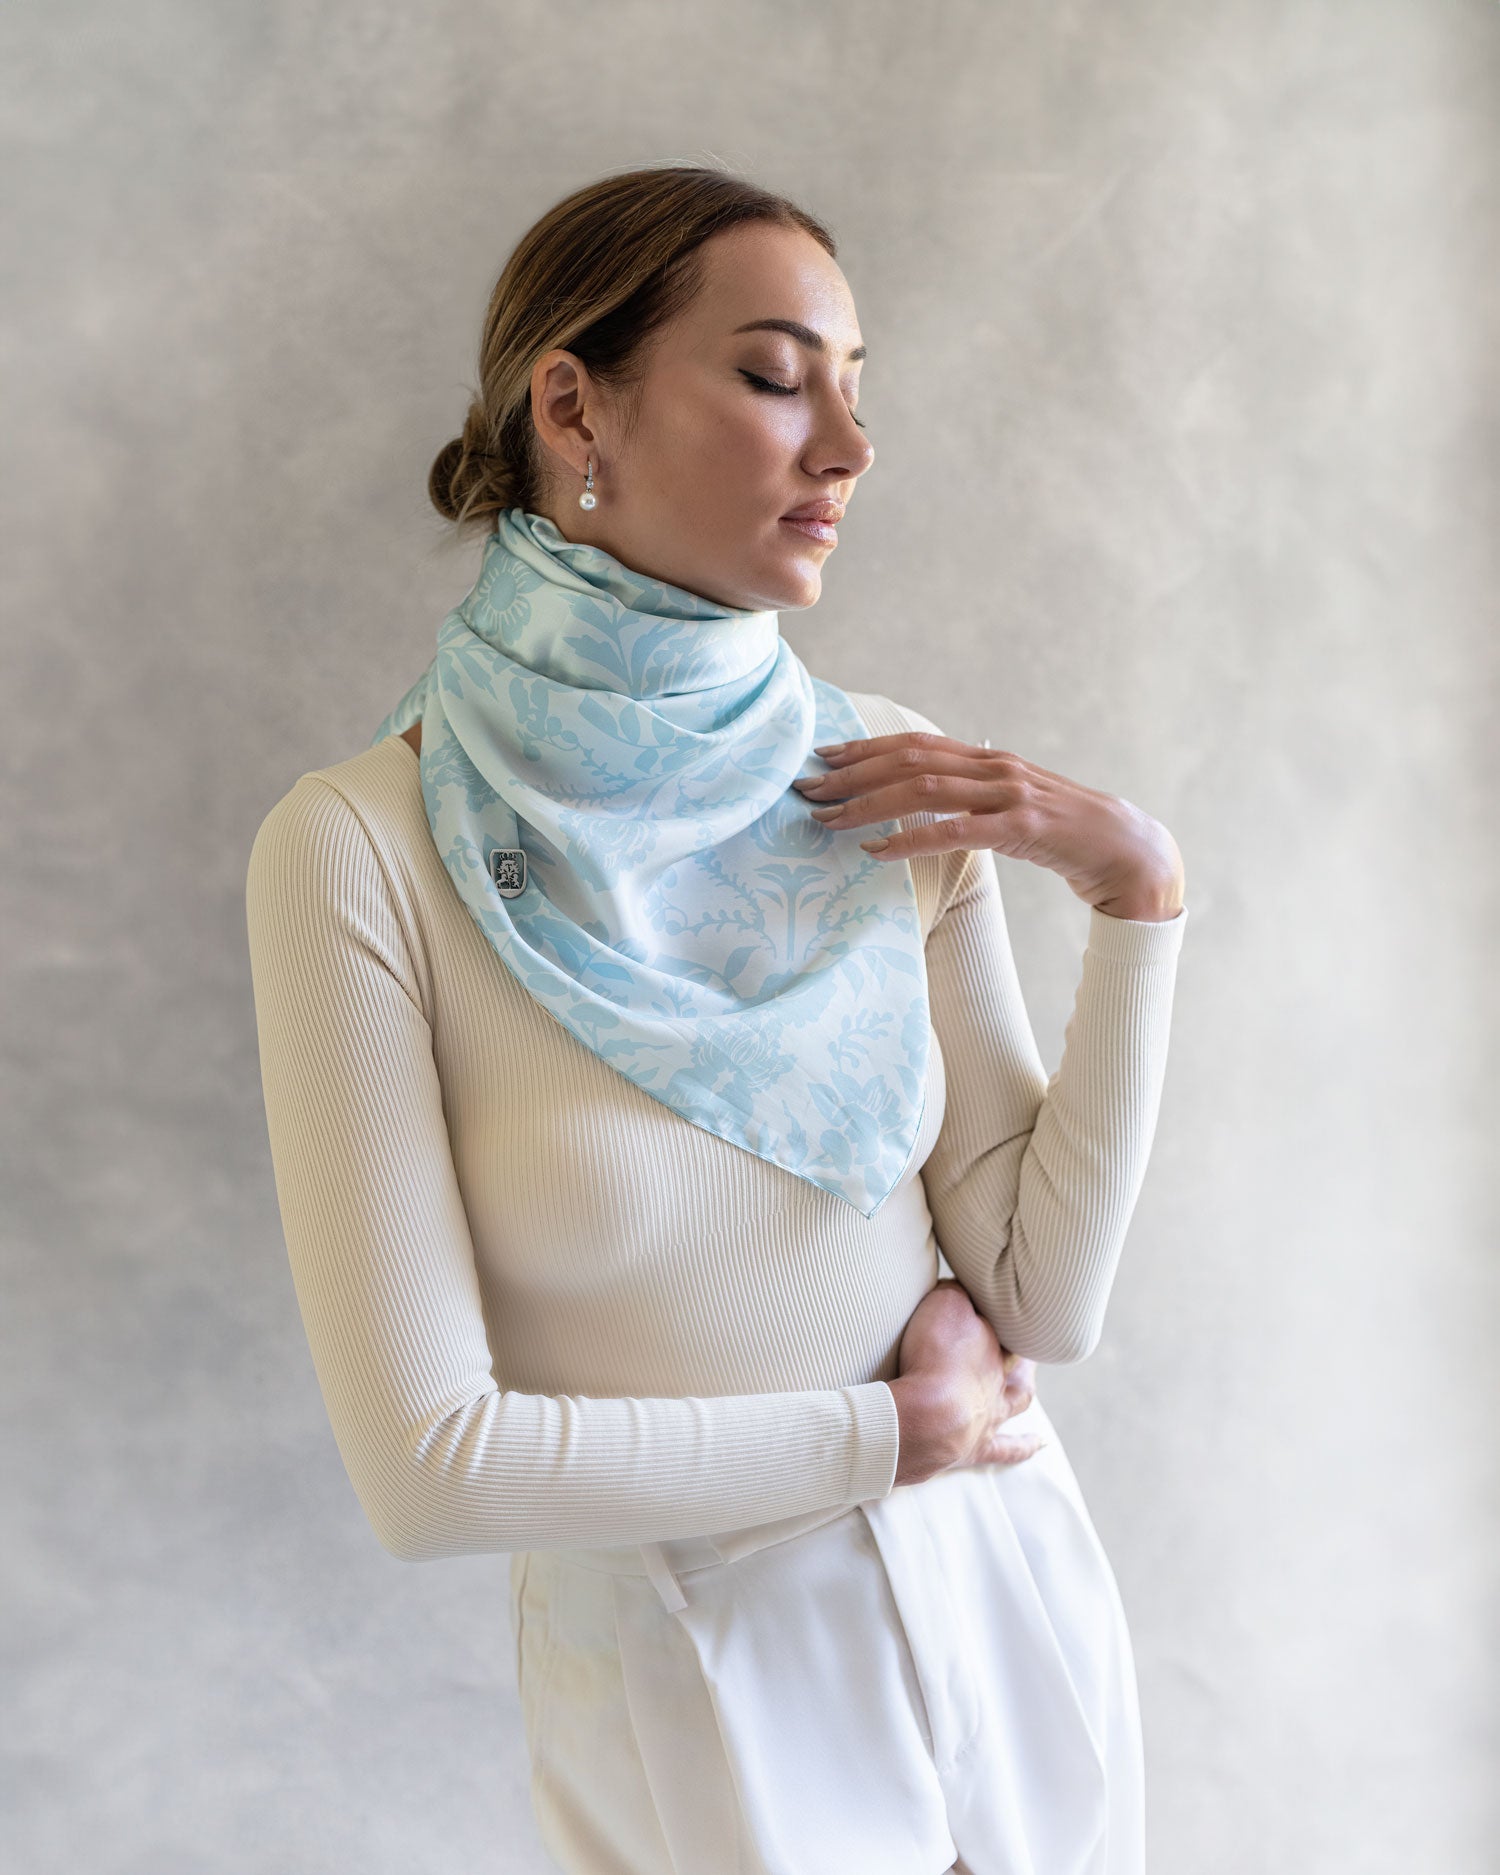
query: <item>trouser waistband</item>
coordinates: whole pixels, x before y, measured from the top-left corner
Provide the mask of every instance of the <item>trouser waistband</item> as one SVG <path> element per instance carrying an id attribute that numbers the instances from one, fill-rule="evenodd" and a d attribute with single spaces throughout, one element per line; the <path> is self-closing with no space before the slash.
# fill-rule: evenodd
<path id="1" fill-rule="evenodd" d="M 687 1605 L 678 1577 L 733 1562 L 755 1551 L 797 1537 L 849 1513 L 857 1507 L 841 1504 L 767 1523 L 712 1535 L 689 1536 L 630 1546 L 558 1549 L 550 1553 L 578 1567 L 598 1572 L 649 1577 L 668 1611 L 674 1613 Z"/>

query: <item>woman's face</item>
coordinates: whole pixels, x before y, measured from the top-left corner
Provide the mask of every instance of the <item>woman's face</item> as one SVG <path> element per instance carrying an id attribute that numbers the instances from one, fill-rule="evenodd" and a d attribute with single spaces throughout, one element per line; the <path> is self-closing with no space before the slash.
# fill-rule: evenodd
<path id="1" fill-rule="evenodd" d="M 773 610 L 810 607 L 820 595 L 822 566 L 836 546 L 784 520 L 789 511 L 822 500 L 843 509 L 874 453 L 852 412 L 858 397 L 862 343 L 847 281 L 821 245 L 803 231 L 751 222 L 715 235 L 701 248 L 705 284 L 690 307 L 652 340 L 633 430 L 622 421 L 620 406 L 569 352 L 554 349 L 538 360 L 532 379 L 532 410 L 555 486 L 542 509 L 567 539 L 601 546 L 630 568 L 732 606 Z M 593 457 L 596 507 L 588 512 L 577 505 L 588 457 Z M 798 325 L 804 336 L 777 329 L 740 329 L 770 319 Z"/>

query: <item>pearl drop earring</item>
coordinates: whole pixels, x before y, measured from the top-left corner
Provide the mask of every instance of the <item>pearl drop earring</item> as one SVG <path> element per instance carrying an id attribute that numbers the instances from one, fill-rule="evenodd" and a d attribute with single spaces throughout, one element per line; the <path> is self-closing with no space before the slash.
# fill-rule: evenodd
<path id="1" fill-rule="evenodd" d="M 593 490 L 593 476 L 592 459 L 589 457 L 587 464 L 587 479 L 585 488 L 579 497 L 579 505 L 582 509 L 593 510 L 597 504 L 597 498 Z"/>

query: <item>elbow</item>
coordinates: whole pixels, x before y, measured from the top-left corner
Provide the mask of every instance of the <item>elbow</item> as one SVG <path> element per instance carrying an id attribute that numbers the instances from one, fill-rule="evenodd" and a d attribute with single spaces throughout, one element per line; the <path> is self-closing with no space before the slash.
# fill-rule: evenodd
<path id="1" fill-rule="evenodd" d="M 1102 1334 L 1102 1321 L 1091 1318 L 1031 1321 L 1011 1315 L 987 1317 L 1002 1347 L 1006 1352 L 1043 1365 L 1071 1365 L 1084 1361 L 1095 1352 Z"/>
<path id="2" fill-rule="evenodd" d="M 367 1512 L 367 1517 L 383 1550 L 398 1560 L 410 1563 L 432 1562 L 452 1557 L 492 1551 L 500 1547 L 474 1533 L 452 1530 L 433 1521 L 398 1521 L 384 1515 L 378 1519 Z"/>
<path id="3" fill-rule="evenodd" d="M 467 1555 L 505 1553 L 529 1546 L 509 1518 L 492 1517 L 452 1469 L 435 1464 L 430 1455 L 394 1466 L 374 1478 L 364 1478 L 358 1496 L 366 1518 L 385 1552 L 402 1562 L 420 1563 Z"/>
<path id="4" fill-rule="evenodd" d="M 338 1441 L 349 1480 L 369 1526 L 386 1554 L 405 1562 L 425 1562 L 497 1546 L 482 1536 L 474 1496 L 463 1487 L 462 1475 L 434 1445 L 429 1430 L 422 1434 L 390 1420 L 374 1431 L 365 1421 L 343 1429 Z"/>
<path id="5" fill-rule="evenodd" d="M 408 1515 L 397 1515 L 390 1503 L 365 1501 L 363 1505 L 367 1520 L 381 1546 L 390 1556 L 405 1562 L 418 1562 L 432 1559 L 446 1552 L 432 1543 L 430 1529 Z"/>
<path id="6" fill-rule="evenodd" d="M 376 1533 L 382 1547 L 387 1554 L 402 1562 L 414 1563 L 434 1560 L 444 1553 L 412 1538 L 409 1532 L 393 1532 L 377 1528 Z"/>
<path id="7" fill-rule="evenodd" d="M 457 1524 L 451 1504 L 439 1503 L 419 1466 L 395 1479 L 390 1474 L 356 1481 L 359 1503 L 381 1547 L 391 1556 L 403 1562 L 424 1562 L 464 1553 L 478 1546 L 466 1540 L 468 1533 Z"/>
<path id="8" fill-rule="evenodd" d="M 1102 1323 L 1088 1321 L 1066 1327 L 1044 1338 L 1052 1351 L 1030 1357 L 1050 1365 L 1069 1365 L 1079 1363 L 1089 1358 L 1096 1350 L 1102 1333 Z"/>
<path id="9" fill-rule="evenodd" d="M 411 1429 L 389 1426 L 384 1439 L 341 1440 L 351 1481 L 368 1522 L 385 1552 L 403 1562 L 421 1562 L 472 1554 L 506 1553 L 530 1547 L 530 1532 L 502 1499 L 498 1506 L 476 1483 L 476 1427 L 485 1406 L 497 1395 L 492 1386 L 433 1421 Z"/>

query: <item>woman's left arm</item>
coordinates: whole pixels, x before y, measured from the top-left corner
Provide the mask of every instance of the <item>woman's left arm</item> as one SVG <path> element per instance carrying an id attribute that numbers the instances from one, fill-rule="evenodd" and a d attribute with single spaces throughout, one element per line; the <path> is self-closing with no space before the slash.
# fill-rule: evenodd
<path id="1" fill-rule="evenodd" d="M 831 771 L 820 785 L 798 784 L 827 825 L 850 836 L 895 818 L 901 829 L 874 847 L 888 863 L 918 853 L 965 852 L 926 944 L 931 1013 L 947 1070 L 947 1106 L 940 1135 L 921 1175 L 940 1246 L 959 1280 L 1006 1350 L 1047 1364 L 1082 1361 L 1097 1345 L 1116 1270 L 1153 1142 L 1163 1083 L 1177 962 L 1186 923 L 1181 855 L 1168 829 L 1129 803 L 1003 751 L 978 748 L 945 736 L 917 711 L 900 710 L 912 729 L 821 750 Z M 1011 950 L 994 856 L 997 851 L 1055 870 L 1091 908 L 1080 981 L 1059 1067 L 1049 1081 L 1034 1040 Z"/>
<path id="2" fill-rule="evenodd" d="M 1188 911 L 1164 920 L 1132 921 L 1092 909 L 1080 980 L 1058 1068 L 1049 1081 L 1036 1045 L 1015 967 L 993 854 L 982 849 L 968 854 L 950 902 L 934 926 L 926 950 L 932 1017 L 946 1067 L 947 1103 L 941 1132 L 921 1174 L 938 1240 L 953 1271 L 1006 1349 L 1045 1364 L 1080 1361 L 1094 1351 L 1153 1141 L 1165 1071 L 1178 954 Z"/>

